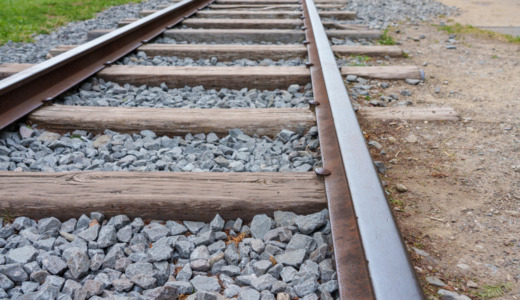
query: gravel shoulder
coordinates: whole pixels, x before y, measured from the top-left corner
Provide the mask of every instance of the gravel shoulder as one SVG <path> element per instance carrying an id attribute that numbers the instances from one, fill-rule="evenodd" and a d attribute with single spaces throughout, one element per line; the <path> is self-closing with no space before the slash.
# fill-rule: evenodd
<path id="1" fill-rule="evenodd" d="M 384 163 L 387 170 L 382 176 L 397 218 L 426 292 L 435 300 L 439 289 L 454 290 L 474 298 L 482 298 L 480 294 L 490 290 L 486 285 L 497 286 L 504 285 L 512 289 L 503 293 L 502 299 L 517 299 L 520 295 L 520 254 L 519 223 L 520 179 L 520 88 L 517 84 L 520 46 L 481 37 L 465 36 L 450 36 L 428 23 L 402 24 L 397 35 L 393 29 L 393 36 L 409 54 L 407 63 L 422 65 L 426 75 L 426 81 L 414 86 L 404 83 L 396 83 L 381 91 L 385 97 L 408 89 L 412 94 L 408 98 L 415 106 L 446 105 L 453 107 L 462 116 L 459 122 L 392 121 L 376 122 L 361 121 L 368 138 L 379 143 L 383 150 L 371 146 L 373 159 Z M 440 19 L 431 23 L 438 24 L 447 19 Z M 447 49 L 447 45 L 453 45 L 456 49 Z"/>

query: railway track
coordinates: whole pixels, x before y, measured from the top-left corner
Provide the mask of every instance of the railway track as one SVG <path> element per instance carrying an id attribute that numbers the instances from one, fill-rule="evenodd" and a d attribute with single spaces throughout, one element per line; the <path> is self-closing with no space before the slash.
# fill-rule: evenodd
<path id="1" fill-rule="evenodd" d="M 76 134 L 65 134 L 69 140 L 80 139 L 88 132 L 105 134 L 97 137 L 100 143 L 114 132 L 131 134 L 176 136 L 198 134 L 207 142 L 211 134 L 215 145 L 226 135 L 246 143 L 263 136 L 265 142 L 281 143 L 280 149 L 296 141 L 291 159 L 303 157 L 281 173 L 274 167 L 262 166 L 245 173 L 238 162 L 236 172 L 110 172 L 91 165 L 82 171 L 54 172 L 24 172 L 0 171 L 1 209 L 10 214 L 37 218 L 56 217 L 62 220 L 77 217 L 89 211 L 99 212 L 108 217 L 120 215 L 158 220 L 185 220 L 210 222 L 217 213 L 227 220 L 242 219 L 249 221 L 262 213 L 272 217 L 275 211 L 290 211 L 300 215 L 314 214 L 327 207 L 338 287 L 331 293 L 342 299 L 423 299 L 422 293 L 374 167 L 347 93 L 343 77 L 347 75 L 384 79 L 420 79 L 424 76 L 419 68 L 412 66 L 337 67 L 336 56 L 359 55 L 402 55 L 398 47 L 329 45 L 330 38 L 375 39 L 381 33 L 340 21 L 355 18 L 355 12 L 342 11 L 343 1 L 244 0 L 192 1 L 186 0 L 157 11 L 142 11 L 143 18 L 122 20 L 119 29 L 89 32 L 90 41 L 83 45 L 61 46 L 51 51 L 52 58 L 38 65 L 0 64 L 0 114 L 0 127 L 10 129 L 20 118 L 50 132 L 68 133 L 79 130 Z M 175 88 L 181 100 L 171 100 L 172 105 L 133 105 L 121 103 L 112 107 L 75 103 L 75 99 L 108 81 L 112 90 L 98 90 L 115 95 L 131 90 L 148 91 L 156 97 Z M 211 102 L 206 106 L 220 108 L 190 108 L 186 86 L 201 86 L 217 95 L 233 89 L 242 91 L 239 98 L 252 91 L 271 100 L 264 106 L 259 102 L 232 109 L 223 100 Z M 194 66 L 181 66 L 160 59 L 171 56 L 215 60 Z M 133 52 L 126 62 L 137 61 L 141 52 L 159 61 L 162 66 L 125 64 L 121 58 Z M 267 66 L 265 61 L 248 66 L 225 63 L 245 58 L 251 61 L 284 60 L 280 65 Z M 73 147 L 53 140 L 41 143 L 54 149 Z M 268 95 L 287 96 L 293 107 L 282 107 L 280 99 Z M 124 170 L 127 149 L 117 162 L 119 170 Z M 143 167 L 135 170 L 147 171 L 146 158 L 134 157 L 132 161 L 143 160 Z M 159 156 L 180 145 L 173 138 L 172 149 L 167 147 Z M 112 143 L 111 147 L 120 149 L 128 144 Z M 320 148 L 310 143 L 317 134 Z M 282 300 L 287 294 L 281 292 L 273 295 Z M 259 92 L 285 90 L 288 86 L 293 92 Z M 321 299 L 331 295 L 321 291 Z M 240 153 L 231 149 L 234 158 Z M 9 143 L 4 135 L 4 145 Z"/>

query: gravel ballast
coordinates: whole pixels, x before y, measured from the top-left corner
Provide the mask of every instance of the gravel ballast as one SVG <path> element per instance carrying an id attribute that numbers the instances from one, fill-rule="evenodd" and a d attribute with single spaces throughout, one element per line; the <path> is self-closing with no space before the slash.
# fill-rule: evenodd
<path id="1" fill-rule="evenodd" d="M 224 88 L 218 90 L 214 89 L 206 89 L 202 86 L 169 89 L 167 85 L 163 83 L 158 87 L 142 86 L 138 87 L 128 84 L 121 86 L 117 83 L 107 82 L 100 78 L 93 78 L 80 86 L 77 91 L 66 95 L 56 103 L 68 105 L 99 106 L 144 107 L 151 107 L 160 108 L 164 107 L 175 108 L 275 108 L 308 107 L 308 102 L 313 96 L 311 83 L 304 86 L 293 84 L 285 90 L 261 90 L 244 88 L 240 90 L 236 90 Z"/>
<path id="2" fill-rule="evenodd" d="M 0 170 L 57 172 L 70 171 L 160 171 L 195 172 L 307 172 L 320 165 L 319 144 L 316 127 L 311 128 L 307 133 L 283 130 L 273 139 L 268 137 L 248 136 L 238 129 L 230 130 L 227 136 L 220 138 L 214 133 L 171 137 L 157 135 L 149 130 L 144 130 L 137 134 L 119 134 L 106 129 L 103 135 L 96 135 L 80 130 L 62 135 L 52 132 L 29 128 L 21 124 L 18 132 L 5 130 L 0 135 Z"/>
<path id="3" fill-rule="evenodd" d="M 282 292 L 291 298 L 312 299 L 338 299 L 338 286 L 332 250 L 332 241 L 327 209 L 310 215 L 297 215 L 291 212 L 276 211 L 273 218 L 266 215 L 256 215 L 248 225 L 240 219 L 226 221 L 217 214 L 210 223 L 187 221 L 145 221 L 140 218 L 132 220 L 124 215 L 115 216 L 107 220 L 101 213 L 93 213 L 61 222 L 53 217 L 34 220 L 21 216 L 10 222 L 0 219 L 0 299 L 23 299 L 175 299 L 181 295 L 191 295 L 186 299 L 222 299 L 236 297 L 240 299 L 274 299 Z"/>
<path id="4" fill-rule="evenodd" d="M 457 13 L 457 8 L 447 6 L 435 0 L 372 0 L 368 1 L 364 0 L 349 0 L 345 9 L 357 12 L 357 19 L 352 21 L 347 21 L 346 23 L 362 24 L 367 25 L 371 28 L 380 29 L 384 29 L 390 26 L 399 26 L 399 21 L 406 21 L 415 23 L 423 21 L 427 21 L 440 15 L 449 16 Z"/>
<path id="5" fill-rule="evenodd" d="M 242 59 L 230 61 L 224 61 L 222 62 L 218 61 L 217 57 L 210 57 L 206 59 L 199 59 L 195 60 L 191 58 L 179 58 L 175 56 L 160 56 L 148 57 L 145 52 L 139 51 L 138 53 L 129 55 L 116 63 L 116 64 L 149 66 L 299 66 L 305 64 L 305 60 L 300 58 L 284 59 L 274 61 L 270 59 L 256 60 Z"/>

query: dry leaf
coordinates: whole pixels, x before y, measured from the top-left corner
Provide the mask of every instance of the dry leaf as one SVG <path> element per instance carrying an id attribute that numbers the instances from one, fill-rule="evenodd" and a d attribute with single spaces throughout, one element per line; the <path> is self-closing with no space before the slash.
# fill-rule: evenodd
<path id="1" fill-rule="evenodd" d="M 89 227 L 91 227 L 97 224 L 98 225 L 99 225 L 99 221 L 98 223 L 97 219 L 94 219 L 89 223 Z"/>

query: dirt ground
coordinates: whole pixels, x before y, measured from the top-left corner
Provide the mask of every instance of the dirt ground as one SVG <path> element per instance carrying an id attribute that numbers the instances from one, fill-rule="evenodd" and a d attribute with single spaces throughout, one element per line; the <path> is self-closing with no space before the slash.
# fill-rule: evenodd
<path id="1" fill-rule="evenodd" d="M 497 299 L 520 299 L 520 45 L 467 35 L 454 37 L 456 49 L 446 50 L 449 34 L 425 23 L 418 26 L 402 25 L 398 34 L 392 29 L 394 38 L 409 52 L 409 58 L 391 59 L 390 64 L 412 64 L 423 67 L 427 80 L 415 86 L 400 82 L 389 82 L 390 88 L 376 88 L 371 94 L 376 100 L 380 96 L 399 95 L 399 100 L 411 100 L 415 106 L 452 106 L 460 115 L 460 121 L 436 122 L 392 120 L 378 121 L 360 120 L 368 141 L 378 141 L 385 153 L 374 147 L 370 147 L 375 161 L 383 161 L 388 170 L 382 177 L 416 268 L 428 298 L 437 299 L 440 287 L 427 283 L 426 276 L 434 276 L 446 284 L 447 289 L 478 299 L 505 293 Z M 408 191 L 398 193 L 396 184 L 403 184 Z M 400 94 L 405 88 L 413 94 L 407 97 Z M 361 97 L 357 102 L 365 106 L 369 103 Z M 435 20 L 436 24 L 447 19 Z"/>
<path id="2" fill-rule="evenodd" d="M 461 14 L 455 17 L 455 21 L 456 21 L 462 24 L 467 24 L 475 26 L 520 26 L 520 0 L 439 0 L 439 2 L 449 6 L 455 6 L 461 9 Z"/>

